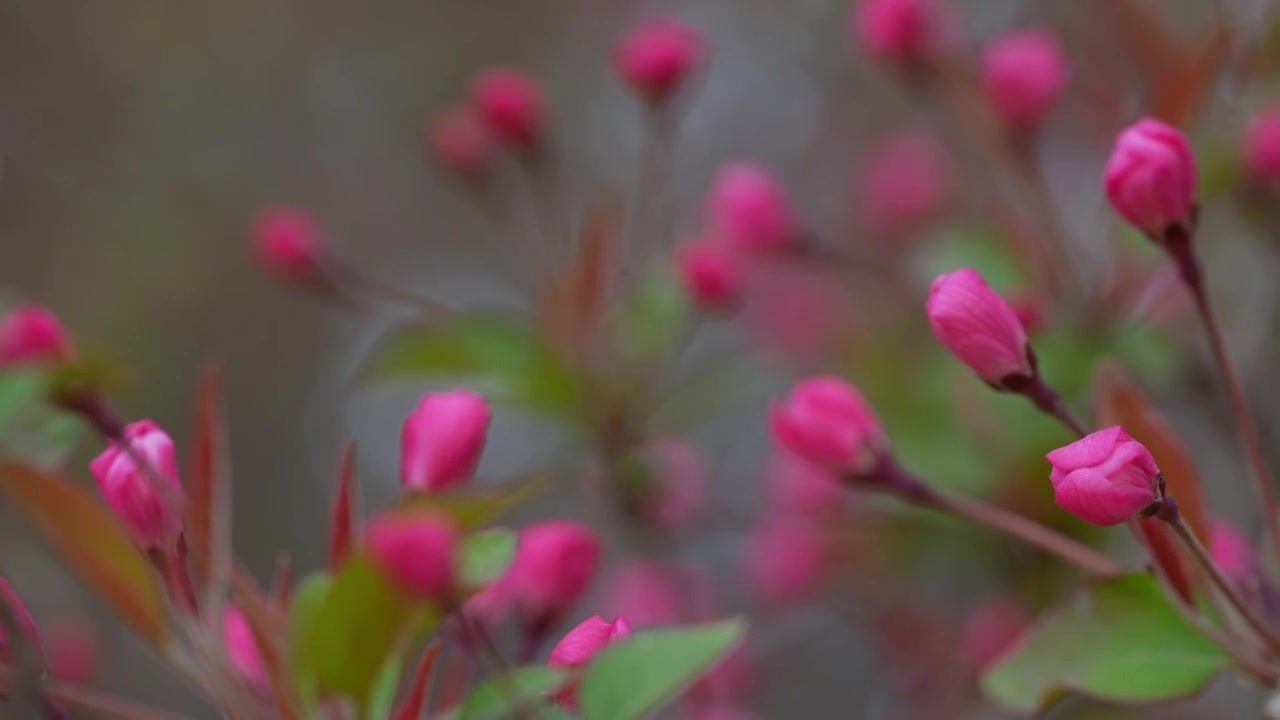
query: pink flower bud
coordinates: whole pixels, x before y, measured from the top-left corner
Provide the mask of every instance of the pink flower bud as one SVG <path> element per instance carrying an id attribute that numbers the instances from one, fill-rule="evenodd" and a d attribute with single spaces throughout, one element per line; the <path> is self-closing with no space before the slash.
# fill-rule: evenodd
<path id="1" fill-rule="evenodd" d="M 991 385 L 1001 388 L 1010 376 L 1034 376 L 1034 371 L 1025 330 L 1016 313 L 1004 299 L 992 290 L 977 272 L 969 268 L 964 268 L 939 276 L 931 285 L 926 310 L 935 338 L 955 356 Z"/>
<path id="2" fill-rule="evenodd" d="M 1194 223 L 1197 174 L 1195 162 L 1188 141 L 1180 131 L 1158 120 L 1148 118 L 1140 121 L 1123 131 L 1118 137 L 1104 173 L 1105 191 L 1114 209 L 1134 226 L 1159 239 L 1170 226 L 1190 227 Z"/>
<path id="3" fill-rule="evenodd" d="M 676 269 L 689 298 L 700 307 L 709 311 L 721 311 L 732 308 L 740 302 L 745 279 L 742 259 L 727 243 L 709 237 L 686 244 L 678 253 L 676 259 Z"/>
<path id="4" fill-rule="evenodd" d="M 1135 516 L 1157 500 L 1160 471 L 1151 455 L 1144 446 L 1131 438 L 1122 428 L 1117 426 L 1093 433 L 1082 439 L 1049 453 L 1046 457 L 1052 466 L 1050 480 L 1055 490 L 1055 500 L 1060 507 L 1088 522 L 1102 526 L 1120 524 Z"/>
<path id="5" fill-rule="evenodd" d="M 227 606 L 223 615 L 223 628 L 224 642 L 228 658 L 232 667 L 240 677 L 255 687 L 261 689 L 269 687 L 267 675 L 257 643 L 250 625 L 241 611 L 236 606 Z"/>
<path id="6" fill-rule="evenodd" d="M 1228 578 L 1237 583 L 1245 582 L 1258 574 L 1260 565 L 1257 555 L 1248 539 L 1234 527 L 1222 521 L 1213 521 L 1210 542 L 1210 551 L 1214 561 Z"/>
<path id="7" fill-rule="evenodd" d="M 404 489 L 420 491 L 435 491 L 462 483 L 473 477 L 485 445 L 492 413 L 482 396 L 466 390 L 424 394 L 414 412 L 405 421 L 402 433 L 401 462 L 401 479 Z"/>
<path id="8" fill-rule="evenodd" d="M 551 667 L 575 669 L 584 667 L 599 653 L 611 644 L 628 638 L 631 634 L 630 627 L 626 619 L 620 617 L 611 622 L 596 616 L 583 622 L 570 631 L 552 650 L 548 663 Z M 576 707 L 576 686 L 571 683 L 556 693 L 555 700 L 566 707 Z"/>
<path id="9" fill-rule="evenodd" d="M 950 183 L 949 162 L 943 149 L 931 137 L 908 132 L 891 136 L 872 149 L 865 162 L 858 184 L 859 205 L 873 227 L 889 232 L 907 234 L 920 231 L 940 214 L 946 201 Z"/>
<path id="10" fill-rule="evenodd" d="M 1060 46 L 1055 38 L 1046 32 L 1032 29 L 1015 32 L 996 40 L 986 51 L 983 66 L 983 83 L 986 94 L 1000 117 L 1010 127 L 1022 132 L 1030 131 L 1038 125 L 1059 96 L 1068 79 L 1068 69 Z"/>
<path id="11" fill-rule="evenodd" d="M 66 361 L 73 355 L 72 342 L 55 315 L 43 308 L 27 305 L 15 308 L 0 319 L 0 368 L 25 364 Z"/>
<path id="12" fill-rule="evenodd" d="M 442 166 L 466 180 L 475 181 L 481 180 L 489 169 L 496 148 L 493 135 L 484 120 L 474 108 L 465 106 L 452 109 L 439 116 L 430 126 L 428 137 L 429 147 L 434 157 Z"/>
<path id="13" fill-rule="evenodd" d="M 78 617 L 62 617 L 46 623 L 46 642 L 49 670 L 50 674 L 57 679 L 78 684 L 85 684 L 91 681 L 99 666 L 100 648 L 97 635 L 92 625 Z"/>
<path id="14" fill-rule="evenodd" d="M 776 605 L 790 604 L 807 599 L 822 585 L 828 569 L 828 558 L 825 540 L 818 527 L 805 519 L 793 516 L 780 515 L 768 519 L 754 530 L 747 542 L 747 574 L 752 590 L 767 602 Z"/>
<path id="15" fill-rule="evenodd" d="M 628 618 L 631 625 L 637 628 L 678 623 L 682 618 L 683 581 L 679 572 L 648 560 L 632 560 L 618 569 L 609 586 L 607 605 L 614 614 Z"/>
<path id="16" fill-rule="evenodd" d="M 320 251 L 319 233 L 309 214 L 299 208 L 281 207 L 267 211 L 258 219 L 254 232 L 254 243 L 259 263 L 268 271 L 285 278 L 298 280 L 310 278 L 319 269 Z"/>
<path id="17" fill-rule="evenodd" d="M 649 521 L 668 528 L 678 528 L 693 519 L 702 508 L 705 500 L 708 472 L 702 457 L 693 445 L 676 436 L 667 436 L 650 440 L 640 452 L 649 480 L 640 503 L 639 511 Z"/>
<path id="18" fill-rule="evenodd" d="M 496 68 L 484 72 L 473 81 L 471 92 L 472 101 L 494 134 L 508 145 L 528 150 L 538 144 L 542 133 L 544 103 L 541 89 L 535 79 L 522 71 L 511 68 Z"/>
<path id="19" fill-rule="evenodd" d="M 41 652 L 41 640 L 35 621 L 17 593 L 4 578 L 0 576 L 0 612 L 11 615 L 19 632 L 23 637 L 22 642 L 29 645 L 37 654 Z M 7 622 L 0 622 L 0 663 L 11 663 L 15 661 L 14 648 L 17 644 L 10 639 L 7 633 Z"/>
<path id="20" fill-rule="evenodd" d="M 872 57 L 889 62 L 907 64 L 925 61 L 938 52 L 947 40 L 953 21 L 929 0 L 858 0 L 857 8 L 851 17 L 853 34 L 858 44 Z"/>
<path id="21" fill-rule="evenodd" d="M 182 517 L 177 503 L 184 495 L 176 461 L 174 445 L 170 437 L 151 420 L 143 420 L 126 426 L 123 437 L 134 453 L 114 441 L 90 464 L 90 468 L 107 503 L 144 549 L 172 547 L 182 530 Z M 135 454 L 145 462 L 147 467 L 139 467 L 134 460 Z M 157 482 L 165 483 L 165 487 L 158 487 Z"/>
<path id="22" fill-rule="evenodd" d="M 887 441 L 877 418 L 858 391 L 841 378 L 827 376 L 803 380 L 794 385 L 789 395 L 781 402 L 774 403 L 770 410 L 770 422 L 774 441 L 798 457 L 832 472 L 853 472 L 867 469 L 887 446 Z"/>
<path id="23" fill-rule="evenodd" d="M 420 600 L 439 602 L 447 602 L 454 587 L 457 546 L 457 534 L 453 523 L 445 517 L 431 514 L 384 514 L 371 522 L 366 531 L 366 541 L 370 560 L 402 590 Z"/>
<path id="24" fill-rule="evenodd" d="M 739 161 L 725 166 L 718 174 L 711 189 L 707 208 L 710 224 L 733 248 L 752 253 L 764 253 L 776 251 L 795 239 L 797 232 L 789 199 L 770 173 L 759 165 L 751 162 Z"/>
<path id="25" fill-rule="evenodd" d="M 569 521 L 550 521 L 527 527 L 522 531 L 510 573 L 513 592 L 523 615 L 531 625 L 541 625 L 561 616 L 576 604 L 590 586 L 599 565 L 601 550 L 597 534 L 590 527 Z"/>
<path id="26" fill-rule="evenodd" d="M 1264 182 L 1270 182 L 1280 178 L 1280 109 L 1270 109 L 1256 115 L 1252 120 L 1245 135 L 1242 155 L 1245 169 L 1254 179 Z"/>
<path id="27" fill-rule="evenodd" d="M 674 93 L 701 59 L 703 52 L 703 40 L 697 29 L 681 21 L 672 19 L 658 19 L 638 28 L 625 38 L 615 54 L 615 65 L 620 76 L 634 91 L 655 103 L 661 103 Z"/>

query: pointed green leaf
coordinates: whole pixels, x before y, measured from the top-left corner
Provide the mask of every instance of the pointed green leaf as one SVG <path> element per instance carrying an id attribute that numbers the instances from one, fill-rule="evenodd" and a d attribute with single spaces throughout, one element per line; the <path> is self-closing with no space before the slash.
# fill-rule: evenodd
<path id="1" fill-rule="evenodd" d="M 512 717 L 520 717 L 519 707 L 512 707 L 510 694 L 515 694 L 524 708 L 536 708 L 546 702 L 545 696 L 559 688 L 565 681 L 567 674 L 564 670 L 542 666 L 531 666 L 514 670 L 504 678 L 490 678 L 476 687 L 463 702 L 457 720 L 499 720 Z"/>
<path id="2" fill-rule="evenodd" d="M 495 581 L 505 573 L 514 556 L 518 540 L 518 533 L 505 529 L 494 529 L 473 534 L 464 540 L 461 550 L 461 577 L 463 585 L 468 588 L 481 589 Z"/>

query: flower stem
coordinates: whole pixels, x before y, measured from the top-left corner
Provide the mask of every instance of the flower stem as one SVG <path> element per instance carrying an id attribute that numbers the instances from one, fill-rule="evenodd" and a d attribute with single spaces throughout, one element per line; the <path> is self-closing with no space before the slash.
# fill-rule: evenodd
<path id="1" fill-rule="evenodd" d="M 515 717 L 528 719 L 536 717 L 529 699 L 523 695 L 512 679 L 510 666 L 503 658 L 483 625 L 474 621 L 464 609 L 459 607 L 455 612 L 461 631 L 478 650 L 478 654 L 497 683 Z"/>
<path id="2" fill-rule="evenodd" d="M 1032 376 L 1025 386 L 1011 388 L 1013 392 L 1020 394 L 1032 401 L 1041 411 L 1057 419 L 1067 427 L 1078 437 L 1082 438 L 1088 435 L 1088 430 L 1080 420 L 1073 415 L 1059 394 L 1045 383 L 1038 372 Z"/>
<path id="3" fill-rule="evenodd" d="M 189 720 L 185 716 L 174 714 L 149 707 L 138 703 L 113 696 L 98 690 L 48 678 L 40 684 L 40 693 L 45 697 L 65 705 L 92 711 L 98 714 L 122 720 Z M 4 689 L 11 685 L 13 669 L 0 664 L 0 689 Z"/>

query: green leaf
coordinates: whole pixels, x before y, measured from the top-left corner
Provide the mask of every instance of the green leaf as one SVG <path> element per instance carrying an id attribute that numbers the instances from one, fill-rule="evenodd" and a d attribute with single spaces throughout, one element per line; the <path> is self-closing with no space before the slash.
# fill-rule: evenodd
<path id="1" fill-rule="evenodd" d="M 669 352 L 681 338 L 690 321 L 690 308 L 686 296 L 668 265 L 665 263 L 649 272 L 633 290 L 622 307 L 615 330 L 615 344 L 626 357 L 654 357 Z"/>
<path id="2" fill-rule="evenodd" d="M 1187 696 L 1204 689 L 1218 673 L 1232 664 L 1228 656 L 1181 615 L 1154 578 L 1142 572 L 1104 581 L 1075 596 L 1064 605 L 1045 615 L 1012 651 L 986 672 L 982 681 L 985 692 L 994 701 L 1016 712 L 1036 713 L 1069 692 L 1077 692 L 1103 701 L 1129 704 L 1157 702 Z"/>
<path id="3" fill-rule="evenodd" d="M 505 529 L 495 529 L 474 534 L 466 538 L 461 549 L 461 579 L 464 586 L 469 588 L 480 589 L 492 583 L 504 574 L 513 559 L 518 541 L 518 533 Z"/>
<path id="4" fill-rule="evenodd" d="M 505 677 L 491 678 L 475 687 L 461 705 L 457 720 L 499 720 L 517 716 L 518 707 L 511 707 L 509 694 L 512 690 L 526 707 L 535 708 L 545 703 L 544 697 L 559 688 L 565 681 L 567 674 L 565 670 L 541 666 L 527 666 L 513 671 Z"/>
<path id="5" fill-rule="evenodd" d="M 549 479 L 543 474 L 534 474 L 493 487 L 480 488 L 468 487 L 453 491 L 408 494 L 398 501 L 397 508 L 404 511 L 434 512 L 446 515 L 464 530 L 477 529 L 545 493 Z"/>
<path id="6" fill-rule="evenodd" d="M 392 331 L 379 345 L 368 365 L 368 374 L 376 378 L 415 378 L 437 380 L 464 381 L 507 403 L 562 417 L 573 417 L 579 406 L 579 388 L 576 373 L 527 321 L 493 312 L 478 312 L 451 317 L 435 324 L 406 326 Z"/>
<path id="7" fill-rule="evenodd" d="M 333 583 L 333 577 L 325 573 L 317 573 L 306 578 L 295 590 L 289 608 L 290 631 L 289 638 L 291 653 L 292 673 L 296 681 L 298 694 L 308 708 L 314 701 L 316 693 L 316 674 L 308 653 L 307 642 Z"/>
<path id="8" fill-rule="evenodd" d="M 390 657 L 377 674 L 367 705 L 367 718 L 391 718 L 393 709 L 403 670 L 403 659 L 397 656 Z"/>
<path id="9" fill-rule="evenodd" d="M 24 411 L 41 401 L 49 388 L 49 379 L 46 373 L 36 370 L 20 370 L 0 372 L 0 435 L 7 433 L 13 424 L 17 422 Z"/>
<path id="10" fill-rule="evenodd" d="M 738 645 L 747 630 L 744 620 L 735 618 L 711 624 L 642 631 L 628 639 L 611 646 L 597 656 L 587 669 L 578 693 L 579 705 L 586 720 L 636 720 L 647 716 L 678 695 Z"/>

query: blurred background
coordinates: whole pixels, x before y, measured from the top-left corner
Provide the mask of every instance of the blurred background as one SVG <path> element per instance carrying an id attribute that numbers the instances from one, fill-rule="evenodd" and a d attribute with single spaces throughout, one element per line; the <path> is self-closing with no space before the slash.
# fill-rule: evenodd
<path id="1" fill-rule="evenodd" d="M 226 0 L 216 3 L 7 0 L 0 4 L 0 298 L 53 308 L 83 347 L 128 369 L 113 397 L 128 419 L 153 418 L 187 448 L 198 369 L 210 357 L 224 363 L 235 480 L 235 548 L 246 565 L 265 581 L 282 551 L 303 571 L 321 567 L 340 448 L 357 442 L 364 507 L 377 508 L 396 496 L 400 424 L 429 382 L 366 382 L 357 377 L 380 336 L 415 315 L 410 307 L 342 309 L 274 281 L 255 264 L 248 240 L 254 220 L 267 207 L 292 204 L 311 212 L 332 255 L 387 283 L 459 307 L 497 307 L 528 313 L 533 263 L 510 262 L 521 239 L 428 155 L 428 122 L 461 99 L 475 73 L 496 64 L 524 68 L 544 83 L 557 202 L 576 219 L 599 203 L 624 206 L 633 199 L 649 132 L 641 103 L 616 80 L 608 57 L 631 26 L 662 13 L 680 17 L 704 31 L 709 60 L 680 100 L 677 145 L 664 182 L 672 237 L 632 243 L 619 261 L 620 284 L 666 263 L 670 246 L 700 234 L 706 188 L 724 163 L 747 157 L 776 172 L 819 256 L 763 271 L 740 316 L 702 319 L 668 365 L 673 376 L 720 380 L 676 428 L 704 463 L 710 498 L 701 519 L 674 529 L 635 531 L 583 488 L 590 453 L 558 423 L 518 409 L 500 410 L 479 475 L 498 482 L 543 467 L 556 470 L 555 490 L 512 523 L 555 515 L 586 519 L 610 537 L 609 563 L 580 616 L 604 612 L 621 569 L 639 556 L 708 574 L 718 615 L 751 614 L 750 677 L 732 701 L 759 718 L 1005 717 L 980 698 L 968 628 L 981 621 L 1017 626 L 1073 585 L 1072 573 L 1000 537 L 878 498 L 852 498 L 821 536 L 829 552 L 821 586 L 801 599 L 769 600 L 743 572 L 744 556 L 769 499 L 768 403 L 801 374 L 836 371 L 853 379 L 879 409 L 902 463 L 944 487 L 1009 505 L 1135 561 L 1141 554 L 1127 534 L 1092 531 L 1052 507 L 1043 453 L 1071 439 L 1019 399 L 991 393 L 931 340 L 922 305 L 934 274 L 971 264 L 1037 317 L 1033 337 L 1047 375 L 1086 416 L 1095 361 L 1117 357 L 1187 443 L 1219 515 L 1256 536 L 1245 472 L 1193 313 L 1163 271 L 1163 256 L 1115 222 L 1098 180 L 1115 132 L 1162 101 L 1191 136 L 1204 170 L 1202 245 L 1212 295 L 1268 441 L 1276 438 L 1276 215 L 1234 161 L 1243 127 L 1275 92 L 1268 1 L 955 1 L 954 72 L 976 72 L 985 42 L 1019 27 L 1043 27 L 1060 40 L 1071 74 L 1064 93 L 1031 141 L 1002 146 L 965 115 L 975 96 L 916 81 L 856 51 L 844 0 L 688 0 L 684 2 Z M 201 719 L 215 716 L 182 681 L 90 597 L 13 511 L 0 507 L 0 565 L 40 619 L 89 617 L 102 644 L 95 684 Z M 923 140 L 932 194 L 901 228 L 866 187 L 879 150 L 904 132 Z M 1158 710 L 1148 717 L 1223 717 L 1258 700 L 1227 680 L 1198 700 Z M 1049 238 L 1058 253 L 1045 276 L 1011 248 L 1023 237 Z M 1053 710 L 1054 718 L 1135 717 L 1075 699 Z M 102 446 L 86 436 L 67 464 L 77 476 Z M 1151 70 L 1163 31 L 1180 65 Z M 570 262 L 562 248 L 533 247 L 551 269 Z"/>

